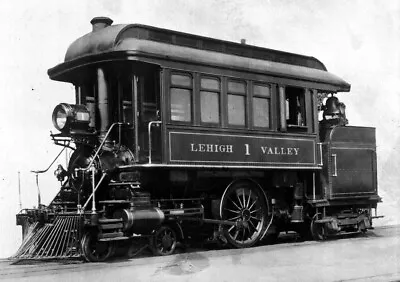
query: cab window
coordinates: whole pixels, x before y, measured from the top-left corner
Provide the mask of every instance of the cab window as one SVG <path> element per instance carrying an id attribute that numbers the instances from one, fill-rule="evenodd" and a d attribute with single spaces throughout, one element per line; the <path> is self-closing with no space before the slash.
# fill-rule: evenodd
<path id="1" fill-rule="evenodd" d="M 200 97 L 201 119 L 201 123 L 209 123 L 220 124 L 220 88 L 221 90 L 220 81 L 218 78 L 208 77 L 201 77 L 200 82 Z"/>
<path id="2" fill-rule="evenodd" d="M 190 122 L 192 121 L 192 117 L 191 112 L 193 84 L 191 75 L 178 73 L 173 73 L 171 76 L 170 101 L 170 117 L 171 121 Z"/>
<path id="3" fill-rule="evenodd" d="M 246 102 L 246 84 L 244 81 L 228 80 L 228 120 L 228 124 L 230 125 L 244 127 L 246 126 L 246 112 L 245 108 Z"/>
<path id="4" fill-rule="evenodd" d="M 286 121 L 288 128 L 306 128 L 307 124 L 306 116 L 305 95 L 305 91 L 303 88 L 291 87 L 286 87 L 285 90 Z"/>
<path id="5" fill-rule="evenodd" d="M 253 105 L 253 123 L 254 127 L 263 128 L 270 128 L 270 107 L 271 103 L 270 101 L 271 97 L 271 93 L 270 86 L 256 83 L 254 83 L 253 88 L 253 96 L 252 101 Z"/>

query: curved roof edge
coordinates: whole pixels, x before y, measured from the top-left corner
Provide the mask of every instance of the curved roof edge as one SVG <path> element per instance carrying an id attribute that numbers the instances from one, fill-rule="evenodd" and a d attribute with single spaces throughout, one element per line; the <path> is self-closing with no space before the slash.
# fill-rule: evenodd
<path id="1" fill-rule="evenodd" d="M 325 83 L 337 87 L 338 91 L 350 91 L 350 84 L 339 77 L 326 71 L 300 66 L 249 58 L 245 58 L 229 54 L 223 54 L 216 52 L 205 51 L 186 47 L 170 45 L 164 43 L 148 41 L 131 38 L 120 42 L 114 47 L 115 51 L 125 51 L 134 50 L 139 54 L 157 55 L 166 59 L 190 61 L 202 64 L 213 64 L 219 66 L 238 69 L 244 69 L 261 73 L 268 75 L 279 76 L 285 77 Z"/>
<path id="2" fill-rule="evenodd" d="M 124 40 L 134 38 L 160 42 L 177 46 L 183 46 L 196 49 L 219 52 L 224 54 L 228 54 L 257 59 L 302 66 L 328 71 L 322 62 L 313 57 L 259 47 L 251 45 L 243 44 L 190 34 L 138 24 L 120 24 L 110 26 L 87 34 L 73 42 L 68 49 L 65 58 L 65 62 L 70 61 L 83 56 L 106 51 L 111 51 L 115 45 Z"/>
<path id="3" fill-rule="evenodd" d="M 337 76 L 328 72 L 323 64 L 315 58 L 263 48 L 214 39 L 141 25 L 114 25 L 86 34 L 71 44 L 66 53 L 65 62 L 49 70 L 49 75 L 53 78 L 58 75 L 53 71 L 62 69 L 67 70 L 71 64 L 75 65 L 82 60 L 96 60 L 97 55 L 104 55 L 124 52 L 144 56 L 154 56 L 166 60 L 173 60 L 204 64 L 213 64 L 217 66 L 258 72 L 263 74 L 325 83 L 334 86 L 337 91 L 350 91 L 350 84 Z"/>

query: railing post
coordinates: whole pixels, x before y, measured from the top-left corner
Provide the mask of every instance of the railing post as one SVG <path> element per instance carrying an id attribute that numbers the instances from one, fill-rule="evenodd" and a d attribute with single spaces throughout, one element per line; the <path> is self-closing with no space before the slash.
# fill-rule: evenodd
<path id="1" fill-rule="evenodd" d="M 149 153 L 149 164 L 153 163 L 152 162 L 152 146 L 151 135 L 151 131 L 153 124 L 160 124 L 163 122 L 159 121 L 152 121 L 148 123 L 148 145 L 149 149 L 148 147 Z"/>
<path id="2" fill-rule="evenodd" d="M 95 181 L 95 166 L 93 165 L 91 166 L 92 174 L 92 188 L 93 192 L 92 201 L 92 214 L 96 214 L 95 199 L 95 192 L 96 188 Z"/>
<path id="3" fill-rule="evenodd" d="M 38 209 L 41 209 L 41 195 L 39 185 L 39 177 L 38 179 L 39 174 L 37 172 L 36 174 L 36 182 L 37 188 L 38 204 Z"/>

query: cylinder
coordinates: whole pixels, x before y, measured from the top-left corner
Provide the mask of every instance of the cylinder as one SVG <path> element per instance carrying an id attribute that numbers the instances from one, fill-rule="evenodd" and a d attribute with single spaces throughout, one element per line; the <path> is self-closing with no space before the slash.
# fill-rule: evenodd
<path id="1" fill-rule="evenodd" d="M 114 218 L 122 218 L 124 225 L 124 230 L 137 234 L 149 234 L 155 229 L 161 225 L 165 218 L 164 214 L 159 208 L 153 207 L 147 208 L 140 208 L 124 209 L 114 212 Z"/>

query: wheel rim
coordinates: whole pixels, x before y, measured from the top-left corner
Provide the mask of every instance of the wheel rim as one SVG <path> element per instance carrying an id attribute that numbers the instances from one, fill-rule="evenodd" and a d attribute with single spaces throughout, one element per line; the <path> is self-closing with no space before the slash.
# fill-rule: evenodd
<path id="1" fill-rule="evenodd" d="M 110 257 L 113 253 L 114 249 L 114 244 L 111 242 L 102 242 L 97 240 L 96 236 L 88 233 L 86 233 L 82 241 L 82 248 L 83 254 L 86 260 L 92 262 L 99 262 L 104 261 Z"/>
<path id="2" fill-rule="evenodd" d="M 311 234 L 314 240 L 325 240 L 326 236 L 326 234 L 325 229 L 323 224 L 319 224 L 314 221 L 318 220 L 321 215 L 322 214 L 318 213 L 314 215 L 311 221 L 311 227 L 310 225 Z"/>
<path id="3" fill-rule="evenodd" d="M 159 255 L 169 255 L 173 253 L 175 251 L 177 240 L 176 234 L 174 230 L 168 226 L 162 226 L 156 233 L 154 236 L 153 241 L 153 248 L 156 254 Z"/>
<path id="4" fill-rule="evenodd" d="M 223 220 L 227 220 L 235 223 L 235 225 L 227 226 L 224 227 L 225 236 L 229 243 L 237 247 L 248 247 L 253 245 L 262 237 L 264 225 L 266 208 L 262 196 L 257 189 L 250 185 L 241 184 L 243 185 L 236 185 L 229 187 L 225 193 L 221 202 L 221 215 Z"/>

